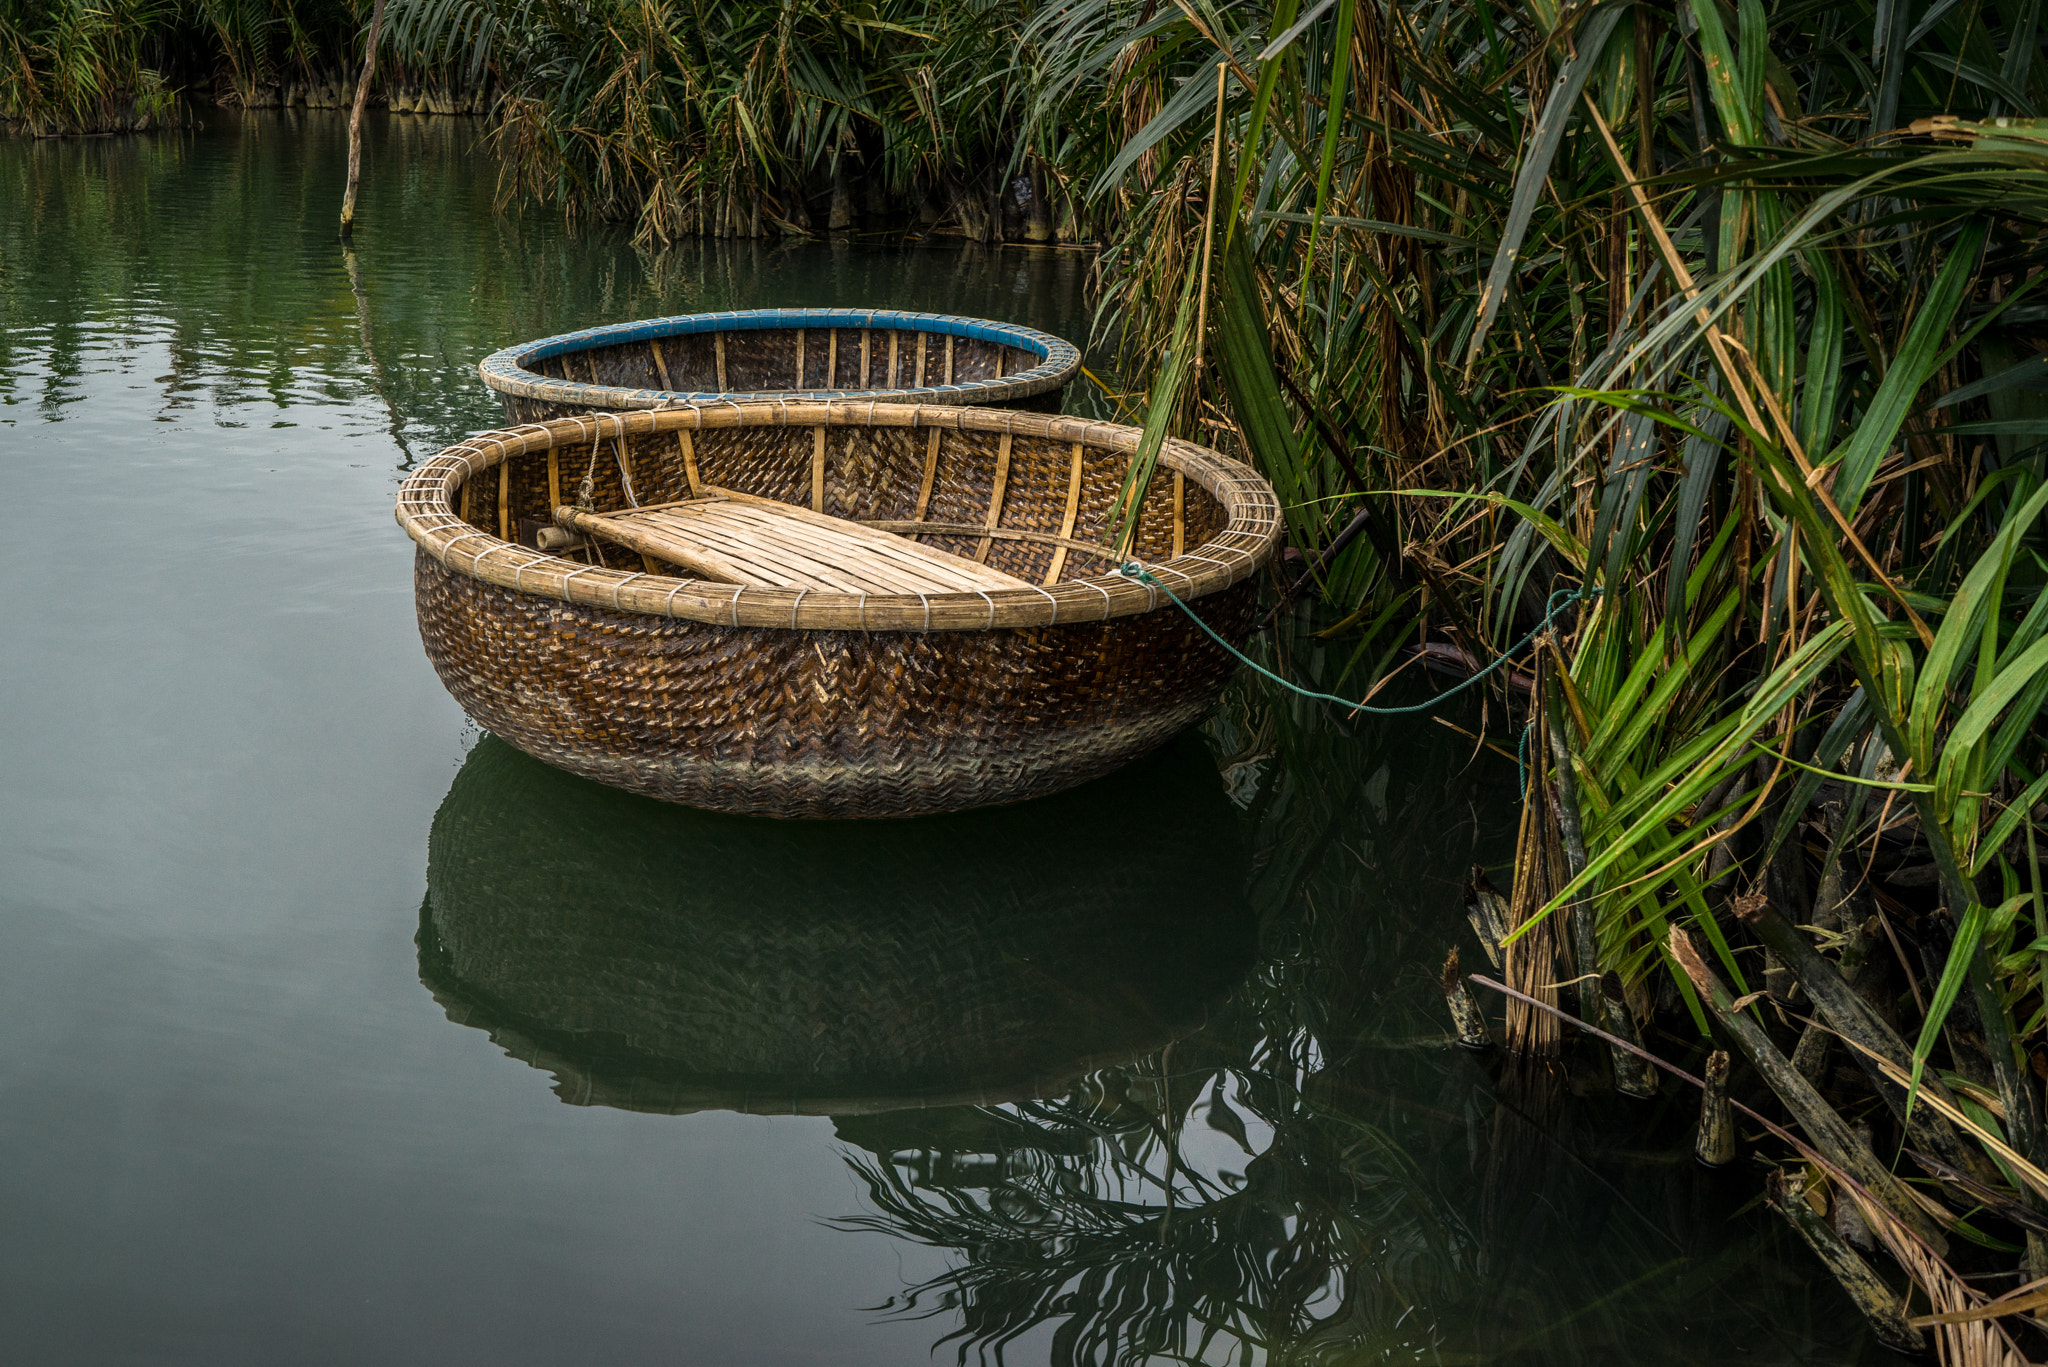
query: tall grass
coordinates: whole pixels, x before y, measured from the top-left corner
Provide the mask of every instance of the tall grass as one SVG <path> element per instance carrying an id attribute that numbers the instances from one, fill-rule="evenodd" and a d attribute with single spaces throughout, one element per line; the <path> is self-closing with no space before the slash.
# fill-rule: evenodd
<path id="1" fill-rule="evenodd" d="M 194 102 L 212 101 L 245 107 L 296 105 L 345 107 L 361 57 L 361 30 L 368 24 L 369 0 L 0 0 L 0 129 L 14 128 L 34 136 L 88 135 L 176 125 L 190 115 Z M 417 88 L 448 86 L 441 74 L 416 61 L 393 71 L 382 87 L 390 104 L 429 112 L 461 112 L 475 103 L 475 92 Z"/>
<path id="2" fill-rule="evenodd" d="M 560 204 L 571 213 L 631 223 L 643 242 L 664 243 L 686 235 L 755 236 L 851 228 L 866 220 L 944 226 L 980 240 L 999 234 L 1007 214 L 1015 234 L 1046 241 L 1055 232 L 1042 169 L 1057 148 L 1032 144 L 1023 134 L 1026 71 L 1017 64 L 1026 6 L 994 0 L 701 4 L 688 0 L 393 0 L 395 40 L 427 61 L 498 83 L 492 135 L 509 196 Z"/>
<path id="3" fill-rule="evenodd" d="M 2048 1033 L 2048 924 L 2037 857 L 2048 781 L 2048 596 L 2040 517 L 2048 492 L 2041 279 L 2048 208 L 2048 99 L 2037 4 L 1595 6 L 1360 3 L 1154 7 L 1081 0 L 1040 11 L 1033 35 L 1051 53 L 1039 107 L 1083 107 L 1105 132 L 1091 185 L 1126 209 L 1106 262 L 1109 310 L 1154 432 L 1199 431 L 1239 445 L 1283 490 L 1297 547 L 1332 553 L 1320 579 L 1362 690 L 1398 660 L 1397 641 L 1442 638 L 1477 661 L 1522 630 L 1557 586 L 1592 594 L 1575 630 L 1552 641 L 1517 899 L 1531 922 L 1567 918 L 1561 978 L 1609 973 L 1642 1011 L 1661 977 L 1705 1029 L 1731 1030 L 1731 999 L 1765 987 L 1786 1007 L 1822 998 L 1849 942 L 1869 928 L 1897 949 L 1893 988 L 1919 998 L 1899 1027 L 1826 1017 L 1909 1078 L 1879 1080 L 1922 1151 L 1921 1089 L 1961 1088 L 2021 1162 L 2046 1160 L 2034 1057 Z M 1223 269 L 1193 282 L 1203 209 L 1217 206 Z M 1225 66 L 1222 176 L 1208 183 L 1218 62 Z M 1960 1228 L 1946 1208 L 1891 1214 L 1939 1238 Z M 1900 860 L 1928 868 L 1924 894 L 1872 876 Z M 1190 287 L 1209 289 L 1210 336 L 1188 335 Z M 2048 1198 L 2043 1187 L 2002 1158 L 2017 1201 Z M 1855 1155 L 1820 1152 L 1816 1170 L 1841 1181 Z M 2029 1275 L 2048 1275 L 2048 1247 L 2027 1233 Z M 1585 990 L 1576 1008 L 1601 1022 L 1610 994 Z"/>
<path id="4" fill-rule="evenodd" d="M 94 132 L 154 126 L 171 112 L 176 98 L 161 72 L 160 34 L 168 25 L 173 5 L 163 0 L 0 0 L 0 126 L 15 125 L 37 135 L 69 131 Z"/>

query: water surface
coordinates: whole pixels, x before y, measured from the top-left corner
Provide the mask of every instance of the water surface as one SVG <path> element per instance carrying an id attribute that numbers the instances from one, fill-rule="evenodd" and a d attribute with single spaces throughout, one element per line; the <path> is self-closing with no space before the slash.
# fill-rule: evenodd
<path id="1" fill-rule="evenodd" d="M 400 472 L 447 441 L 498 421 L 473 363 L 509 341 L 664 312 L 803 304 L 862 305 L 998 316 L 1086 340 L 1085 255 L 951 246 L 698 244 L 650 258 L 605 229 L 572 236 L 550 211 L 498 217 L 468 122 L 395 118 L 372 126 L 357 253 L 334 244 L 342 121 L 326 116 L 214 117 L 201 133 L 0 146 L 0 447 L 15 492 L 0 650 L 0 1330 L 9 1360 L 44 1363 L 801 1363 L 1246 1361 L 1599 1363 L 1856 1362 L 1864 1337 L 1829 1283 L 1749 1201 L 1754 1176 L 1697 1172 L 1684 1152 L 1690 1102 L 1565 1101 L 1451 1047 L 1431 975 L 1453 943 L 1476 963 L 1456 892 L 1469 866 L 1505 857 L 1513 766 L 1428 720 L 1351 721 L 1245 688 L 1200 735 L 1091 788 L 1022 808 L 868 827 L 746 821 L 649 804 L 553 772 L 471 729 L 426 666 L 412 622 L 409 546 L 389 518 Z M 1332 683 L 1346 655 L 1297 629 L 1281 663 Z"/>

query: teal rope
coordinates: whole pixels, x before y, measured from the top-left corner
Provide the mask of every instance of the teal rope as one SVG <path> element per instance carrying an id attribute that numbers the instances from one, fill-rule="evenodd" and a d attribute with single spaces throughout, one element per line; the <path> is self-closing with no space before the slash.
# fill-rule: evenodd
<path id="1" fill-rule="evenodd" d="M 1543 619 L 1508 651 L 1461 683 L 1425 702 L 1408 707 L 1377 707 L 1300 687 L 1270 671 L 1235 648 L 1139 562 L 1134 560 L 1119 566 L 1117 573 L 1160 590 L 1229 654 L 1265 678 L 1304 698 L 1332 703 L 1356 711 L 1385 716 L 1412 714 L 1430 710 L 1494 673 L 1547 629 L 1565 608 L 1601 591 L 1598 587 L 1555 591 L 1550 597 Z"/>

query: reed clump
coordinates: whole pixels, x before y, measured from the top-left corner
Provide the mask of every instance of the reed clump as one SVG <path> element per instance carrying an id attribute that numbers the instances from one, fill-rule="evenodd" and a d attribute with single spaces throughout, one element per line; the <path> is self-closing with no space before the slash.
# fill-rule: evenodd
<path id="1" fill-rule="evenodd" d="M 246 108 L 348 108 L 372 8 L 365 0 L 0 0 L 0 127 L 39 137 L 90 135 L 174 127 L 188 122 L 197 103 Z M 401 113 L 482 113 L 490 91 L 410 52 L 395 54 L 373 92 L 373 102 Z"/>
<path id="2" fill-rule="evenodd" d="M 930 0 L 710 5 L 664 0 L 392 0 L 395 41 L 427 65 L 495 86 L 490 143 L 499 158 L 505 199 L 559 203 L 571 216 L 629 223 L 640 243 L 661 244 L 689 236 L 752 237 L 879 229 L 950 233 L 977 241 L 1075 239 L 1089 232 L 1085 204 L 1058 170 L 1068 154 L 1055 124 L 1028 118 L 1033 56 L 1024 36 L 1032 5 Z"/>
<path id="3" fill-rule="evenodd" d="M 1736 1058 L 1737 1086 L 1767 1086 L 1810 1207 L 1843 1202 L 1923 1294 L 1947 1361 L 2016 1361 L 2032 1303 L 1972 1291 L 1958 1270 L 2025 1283 L 2048 1274 L 2042 1078 L 2048 1077 L 2048 905 L 2039 853 L 2048 832 L 2048 532 L 2048 295 L 2048 76 L 2033 8 L 1914 4 L 1799 7 L 1697 0 L 1670 7 L 1362 3 L 1155 7 L 1086 0 L 1038 11 L 1041 107 L 1094 123 L 1096 162 L 1066 167 L 1118 214 L 1103 260 L 1105 325 L 1148 388 L 1135 402 L 1155 439 L 1190 430 L 1243 446 L 1289 503 L 1290 537 L 1336 618 L 1322 632 L 1360 695 L 1416 660 L 1486 661 L 1535 622 L 1556 588 L 1588 595 L 1574 626 L 1541 643 L 1524 687 L 1494 685 L 1495 725 L 1527 755 L 1528 783 L 1505 958 L 1543 1001 L 1598 1027 L 1686 1019 Z M 1554 1047 L 1532 1018 L 1519 1035 L 1538 1054 Z M 1842 1119 L 1876 1105 L 1867 1143 Z"/>

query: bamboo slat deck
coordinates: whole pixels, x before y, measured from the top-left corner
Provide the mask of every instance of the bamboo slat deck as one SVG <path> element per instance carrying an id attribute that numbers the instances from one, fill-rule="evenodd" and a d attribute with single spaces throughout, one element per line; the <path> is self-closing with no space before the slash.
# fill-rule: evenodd
<path id="1" fill-rule="evenodd" d="M 1155 587 L 1115 572 L 1119 558 L 1136 559 L 1227 639 L 1249 631 L 1256 573 L 1271 557 L 1283 524 L 1272 489 L 1246 466 L 1189 443 L 1168 441 L 1122 558 L 1107 545 L 1137 429 L 1009 410 L 870 403 L 777 402 L 596 414 L 480 434 L 420 464 L 401 488 L 395 515 L 417 545 L 415 593 L 424 645 L 446 685 L 479 724 L 553 765 L 651 796 L 730 811 L 823 816 L 883 816 L 965 808 L 1053 792 L 1118 767 L 1201 717 L 1233 671 L 1234 661 Z M 672 567 L 682 548 L 642 537 L 683 504 L 683 521 L 764 508 L 779 537 L 779 566 L 723 564 L 724 582 Z M 562 555 L 538 549 L 571 495 L 570 526 L 587 516 L 600 537 Z M 968 585 L 900 581 L 911 560 L 876 558 L 899 543 L 919 549 L 918 575 L 1003 575 Z M 787 573 L 802 550 L 805 575 Z"/>
<path id="2" fill-rule="evenodd" d="M 601 516 L 562 506 L 556 510 L 557 525 L 607 539 L 714 580 L 757 587 L 882 594 L 952 593 L 1029 588 L 1022 579 L 891 533 L 728 490 L 707 488 L 701 497 Z"/>
<path id="3" fill-rule="evenodd" d="M 509 422 L 536 421 L 585 412 L 656 409 L 682 403 L 845 398 L 1057 409 L 1062 389 L 1081 367 L 1078 350 L 1057 337 L 1018 325 L 928 313 L 812 308 L 759 310 L 671 317 L 600 327 L 512 346 L 487 357 L 478 368 L 486 386 L 501 396 Z"/>

